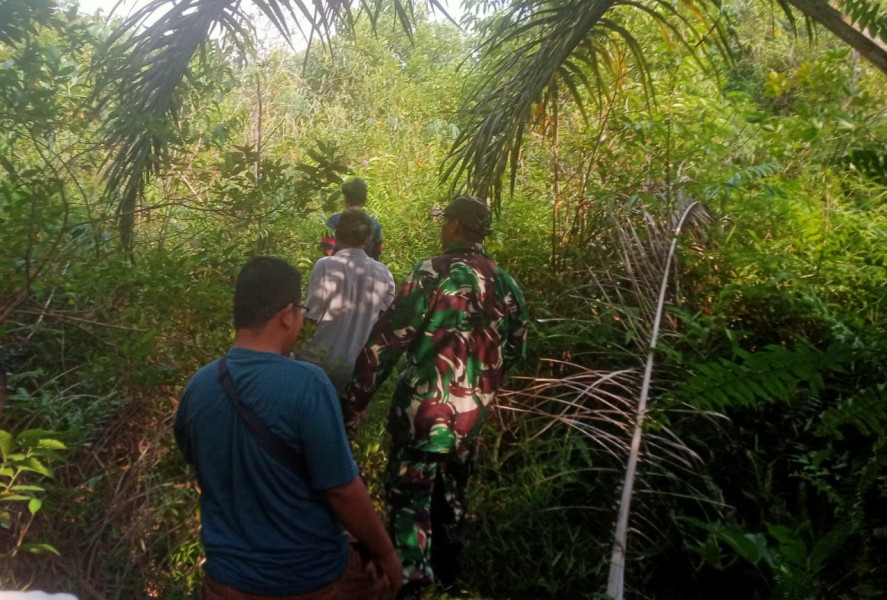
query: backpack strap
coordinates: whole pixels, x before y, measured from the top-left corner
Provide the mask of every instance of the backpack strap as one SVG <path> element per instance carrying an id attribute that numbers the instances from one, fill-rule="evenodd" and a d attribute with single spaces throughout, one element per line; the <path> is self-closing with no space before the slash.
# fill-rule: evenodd
<path id="1" fill-rule="evenodd" d="M 270 430 L 254 411 L 240 401 L 227 364 L 227 356 L 220 358 L 218 365 L 218 379 L 230 403 L 235 409 L 241 420 L 255 440 L 261 445 L 264 450 L 298 477 L 310 485 L 309 472 L 303 456 Z"/>

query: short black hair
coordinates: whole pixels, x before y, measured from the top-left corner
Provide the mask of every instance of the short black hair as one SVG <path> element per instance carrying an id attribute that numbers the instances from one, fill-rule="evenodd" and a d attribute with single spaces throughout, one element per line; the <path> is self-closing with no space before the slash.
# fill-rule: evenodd
<path id="1" fill-rule="evenodd" d="M 486 237 L 483 233 L 479 232 L 478 230 L 467 226 L 460 222 L 462 236 L 466 242 L 473 243 L 483 243 Z"/>
<path id="2" fill-rule="evenodd" d="M 345 210 L 341 215 L 338 221 L 335 232 L 336 238 L 346 245 L 354 247 L 363 245 L 364 243 L 371 234 L 372 229 L 370 217 L 360 208 L 352 207 Z"/>
<path id="3" fill-rule="evenodd" d="M 284 260 L 266 256 L 258 256 L 249 260 L 240 271 L 236 281 L 234 297 L 234 329 L 250 329 L 260 327 L 265 324 L 279 311 L 291 303 L 301 305 L 301 275 L 297 269 Z"/>
<path id="4" fill-rule="evenodd" d="M 354 178 L 343 184 L 341 188 L 345 201 L 346 205 L 351 206 L 364 206 L 367 201 L 367 185 L 361 178 Z"/>

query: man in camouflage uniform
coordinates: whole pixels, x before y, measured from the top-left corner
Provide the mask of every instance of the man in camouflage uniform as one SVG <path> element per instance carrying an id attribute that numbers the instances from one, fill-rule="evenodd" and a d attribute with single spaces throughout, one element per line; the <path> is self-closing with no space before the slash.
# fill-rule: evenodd
<path id="1" fill-rule="evenodd" d="M 419 264 L 411 273 L 391 307 L 380 317 L 356 363 L 354 377 L 344 399 L 346 420 L 356 421 L 404 351 L 408 357 L 396 386 L 387 426 L 393 442 L 386 477 L 386 496 L 389 514 L 389 532 L 404 566 L 404 598 L 419 597 L 422 589 L 436 580 L 452 585 L 466 507 L 466 488 L 475 445 L 485 417 L 504 378 L 507 367 L 524 356 L 527 331 L 527 320 L 523 295 L 511 276 L 490 259 L 481 242 L 490 233 L 491 213 L 484 201 L 472 196 L 457 196 L 442 212 L 441 243 L 445 253 Z"/>

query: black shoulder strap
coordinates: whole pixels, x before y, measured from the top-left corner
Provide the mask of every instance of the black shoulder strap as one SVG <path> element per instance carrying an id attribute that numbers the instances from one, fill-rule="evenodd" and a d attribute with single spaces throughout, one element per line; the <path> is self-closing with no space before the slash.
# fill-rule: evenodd
<path id="1" fill-rule="evenodd" d="M 287 444 L 271 431 L 263 421 L 247 406 L 240 402 L 227 365 L 227 356 L 220 358 L 218 365 L 219 381 L 230 403 L 236 410 L 247 429 L 257 442 L 276 460 L 306 482 L 310 484 L 308 469 L 303 456 Z"/>

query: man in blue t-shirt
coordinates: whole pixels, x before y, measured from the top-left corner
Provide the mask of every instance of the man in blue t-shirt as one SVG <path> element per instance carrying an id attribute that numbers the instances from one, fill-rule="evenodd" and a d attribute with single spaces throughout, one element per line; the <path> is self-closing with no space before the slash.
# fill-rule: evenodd
<path id="1" fill-rule="evenodd" d="M 343 184 L 341 188 L 345 202 L 346 210 L 353 209 L 363 209 L 367 202 L 367 185 L 361 178 L 354 178 Z M 378 261 L 381 255 L 383 242 L 382 227 L 376 219 L 370 217 L 371 225 L 371 235 L 364 249 L 368 256 Z M 327 231 L 321 240 L 321 247 L 324 251 L 325 256 L 332 256 L 338 249 L 336 243 L 335 234 L 339 221 L 344 212 L 332 215 L 326 222 Z"/>
<path id="2" fill-rule="evenodd" d="M 284 598 L 392 598 L 400 585 L 402 568 L 356 468 L 345 434 L 339 400 L 328 378 L 317 366 L 286 358 L 302 327 L 300 272 L 283 260 L 259 256 L 249 261 L 238 276 L 234 298 L 235 341 L 225 359 L 237 401 L 249 409 L 288 449 L 300 457 L 301 469 L 287 467 L 261 443 L 226 396 L 218 360 L 200 369 L 188 383 L 177 412 L 174 427 L 176 440 L 187 461 L 194 465 L 201 491 L 200 514 L 206 559 L 203 600 L 247 598 L 246 594 L 277 596 Z M 357 540 L 351 544 L 342 526 Z"/>

